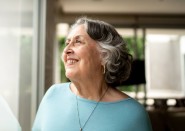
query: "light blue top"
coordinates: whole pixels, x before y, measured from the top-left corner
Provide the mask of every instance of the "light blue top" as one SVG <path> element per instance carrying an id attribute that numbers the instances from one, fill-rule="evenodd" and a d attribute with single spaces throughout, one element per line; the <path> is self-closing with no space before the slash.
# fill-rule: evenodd
<path id="1" fill-rule="evenodd" d="M 80 131 L 79 121 L 78 116 L 77 110 L 76 95 L 71 91 L 69 87 L 70 83 L 66 83 L 62 84 L 58 84 L 54 85 L 48 90 L 43 99 L 41 103 L 33 126 L 32 131 Z M 135 100 L 131 98 L 127 98 L 119 101 L 113 102 L 100 102 L 92 115 L 83 129 L 83 131 L 152 131 L 149 119 L 144 107 Z M 80 116 L 80 120 L 83 126 L 85 122 L 88 118 L 95 106 L 97 102 L 86 99 L 77 96 L 78 100 L 79 112 Z"/>

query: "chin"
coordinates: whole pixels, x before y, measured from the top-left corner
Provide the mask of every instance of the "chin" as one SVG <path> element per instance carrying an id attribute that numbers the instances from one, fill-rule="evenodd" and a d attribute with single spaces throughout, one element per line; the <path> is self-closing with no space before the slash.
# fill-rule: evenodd
<path id="1" fill-rule="evenodd" d="M 74 72 L 68 71 L 66 71 L 65 74 L 68 79 L 72 79 L 75 75 L 74 76 Z"/>

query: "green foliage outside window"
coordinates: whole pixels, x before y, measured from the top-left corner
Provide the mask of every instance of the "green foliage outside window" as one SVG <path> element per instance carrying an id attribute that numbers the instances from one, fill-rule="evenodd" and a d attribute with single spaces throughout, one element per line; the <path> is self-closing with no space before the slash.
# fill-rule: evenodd
<path id="1" fill-rule="evenodd" d="M 124 38 L 127 43 L 127 47 L 129 50 L 129 51 L 132 55 L 134 59 L 144 59 L 144 49 L 143 38 L 142 37 L 138 37 L 135 41 L 134 37 L 126 37 Z"/>
<path id="2" fill-rule="evenodd" d="M 64 65 L 62 60 L 60 60 L 60 74 L 61 82 L 67 82 L 68 80 L 65 75 L 65 70 Z M 65 37 L 62 37 L 58 39 L 59 43 L 59 47 L 60 55 L 62 53 L 65 46 Z"/>

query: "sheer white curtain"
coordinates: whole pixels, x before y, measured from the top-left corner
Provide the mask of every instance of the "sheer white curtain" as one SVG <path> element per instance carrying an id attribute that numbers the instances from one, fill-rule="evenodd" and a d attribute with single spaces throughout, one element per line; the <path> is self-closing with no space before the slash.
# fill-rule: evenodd
<path id="1" fill-rule="evenodd" d="M 18 131 L 21 129 L 15 125 L 20 125 L 23 131 L 30 131 L 35 115 L 37 107 L 37 94 L 39 87 L 39 82 L 41 82 L 42 78 L 38 76 L 39 72 L 38 65 L 38 61 L 44 57 L 43 52 L 39 52 L 38 48 L 38 46 L 42 45 L 42 42 L 39 43 L 39 39 L 41 39 L 41 33 L 37 33 L 40 31 L 45 32 L 39 29 L 39 25 L 44 25 L 39 23 L 44 16 L 39 14 L 41 9 L 40 7 L 46 5 L 42 4 L 46 0 L 0 0 L 0 94 L 1 98 L 0 105 L 0 131 Z M 43 57 L 38 57 L 39 53 Z M 44 69 L 43 67 L 39 67 L 40 69 Z M 43 19 L 43 23 L 46 21 Z M 6 126 L 7 130 L 4 130 Z M 16 128 L 13 130 L 14 126 Z M 11 126 L 11 130 L 9 129 Z"/>
<path id="2" fill-rule="evenodd" d="M 9 107 L 9 106 L 3 98 L 3 97 L 0 96 L 0 117 L 1 115 L 0 120 L 0 124 L 1 122 L 0 127 L 0 131 L 21 131 L 21 128 L 19 123 Z"/>

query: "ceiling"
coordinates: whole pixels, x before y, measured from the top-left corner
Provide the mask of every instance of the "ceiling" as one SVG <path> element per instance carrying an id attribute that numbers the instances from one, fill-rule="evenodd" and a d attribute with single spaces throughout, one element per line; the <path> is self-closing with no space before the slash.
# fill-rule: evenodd
<path id="1" fill-rule="evenodd" d="M 185 28 L 185 0 L 58 0 L 57 6 L 58 12 L 58 22 L 60 22 L 73 23 L 76 18 L 80 16 L 86 16 L 94 18 L 94 17 L 99 19 L 104 20 L 116 26 L 127 27 L 160 27 L 158 28 L 164 27 L 181 28 Z"/>
<path id="2" fill-rule="evenodd" d="M 64 13 L 118 13 L 116 14 L 125 13 L 132 13 L 137 14 L 141 13 L 148 14 L 173 14 L 185 14 L 185 0 L 59 0 L 59 5 L 61 9 Z"/>

